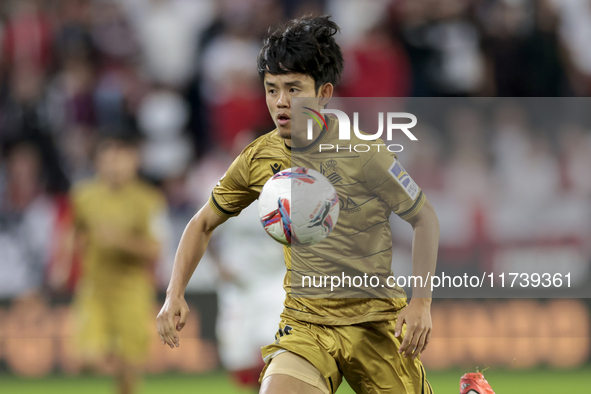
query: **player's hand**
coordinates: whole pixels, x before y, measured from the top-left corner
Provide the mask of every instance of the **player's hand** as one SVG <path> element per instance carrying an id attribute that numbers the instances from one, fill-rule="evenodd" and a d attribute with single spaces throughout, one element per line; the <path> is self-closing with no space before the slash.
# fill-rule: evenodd
<path id="1" fill-rule="evenodd" d="M 408 306 L 401 311 L 398 317 L 395 329 L 395 337 L 401 336 L 403 323 L 407 324 L 407 331 L 399 349 L 399 353 L 404 354 L 404 358 L 412 355 L 413 360 L 426 349 L 430 339 L 432 328 L 432 324 L 430 311 L 431 299 L 412 299 Z"/>
<path id="2" fill-rule="evenodd" d="M 180 332 L 186 323 L 189 312 L 189 308 L 183 296 L 177 297 L 171 297 L 167 296 L 166 300 L 157 317 L 157 323 L 158 333 L 163 344 L 167 344 L 172 348 L 179 347 L 179 339 L 178 332 Z M 177 316 L 179 317 L 175 325 L 175 322 Z"/>

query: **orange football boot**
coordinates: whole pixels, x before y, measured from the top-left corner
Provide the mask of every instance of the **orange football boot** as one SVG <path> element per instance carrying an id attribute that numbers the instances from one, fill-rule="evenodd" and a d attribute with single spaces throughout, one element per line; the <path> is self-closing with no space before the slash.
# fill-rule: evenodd
<path id="1" fill-rule="evenodd" d="M 475 373 L 467 373 L 461 377 L 460 382 L 460 394 L 495 394 L 493 390 L 490 385 L 481 372 L 477 372 Z"/>

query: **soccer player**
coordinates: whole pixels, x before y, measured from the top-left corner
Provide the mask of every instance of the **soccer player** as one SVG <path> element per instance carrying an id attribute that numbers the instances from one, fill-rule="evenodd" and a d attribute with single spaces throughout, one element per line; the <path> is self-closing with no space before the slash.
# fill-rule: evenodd
<path id="1" fill-rule="evenodd" d="M 241 212 L 240 216 L 220 226 L 216 231 L 215 237 L 209 245 L 210 251 L 213 246 L 221 271 L 221 280 L 218 286 L 219 312 L 216 327 L 221 362 L 237 384 L 244 388 L 259 389 L 259 377 L 264 365 L 261 355 L 260 349 L 270 341 L 269 333 L 276 331 L 277 319 L 283 308 L 282 301 L 284 292 L 281 285 L 285 269 L 282 264 L 283 256 L 281 248 L 267 235 L 260 224 L 257 207 L 253 204 Z"/>
<path id="2" fill-rule="evenodd" d="M 292 296 L 292 259 L 297 257 L 300 264 L 322 264 L 326 261 L 318 256 L 308 259 L 305 251 L 297 256 L 286 246 L 284 253 L 287 272 L 284 282 L 286 296 L 276 339 L 261 350 L 267 365 L 262 375 L 261 394 L 303 394 L 335 393 L 343 377 L 357 393 L 431 393 L 419 355 L 427 346 L 432 329 L 430 311 L 431 297 L 430 288 L 418 286 L 413 289 L 413 298 L 407 306 L 406 297 L 378 298 L 297 298 Z M 316 112 L 328 102 L 344 68 L 340 49 L 333 38 L 339 27 L 327 17 L 305 17 L 292 21 L 272 32 L 266 40 L 258 58 L 258 69 L 264 84 L 268 108 L 277 128 L 254 141 L 240 154 L 214 189 L 208 202 L 189 222 L 179 245 L 165 303 L 157 317 L 158 331 L 162 342 L 172 347 L 179 346 L 178 333 L 185 325 L 189 311 L 184 298 L 184 290 L 202 255 L 215 228 L 256 200 L 264 184 L 277 171 L 291 167 L 292 155 L 315 151 L 318 145 L 334 137 L 337 125 L 334 119 L 328 119 L 328 127 L 315 129 L 312 141 L 302 147 L 302 130 L 292 130 L 293 100 L 297 98 L 316 98 Z M 337 235 L 360 228 L 367 231 L 351 231 L 348 243 L 363 247 L 379 248 L 372 261 L 381 271 L 390 270 L 392 241 L 388 219 L 392 211 L 411 224 L 414 233 L 412 256 L 413 274 L 425 278 L 435 272 L 439 227 L 436 214 L 424 194 L 413 181 L 403 182 L 399 177 L 406 175 L 393 154 L 383 150 L 359 154 L 347 154 L 347 160 L 335 156 L 334 162 L 326 163 L 339 177 L 329 176 L 342 201 L 351 196 L 364 203 L 349 215 L 341 213 L 338 223 L 329 237 L 318 245 L 333 245 Z M 362 141 L 353 137 L 350 144 Z"/>
<path id="3" fill-rule="evenodd" d="M 82 275 L 76 290 L 74 305 L 76 328 L 76 346 L 87 366 L 97 365 L 108 357 L 113 357 L 118 390 L 122 394 L 130 394 L 136 392 L 140 369 L 148 354 L 150 316 L 156 300 L 152 270 L 160 252 L 159 229 L 165 210 L 164 198 L 156 189 L 138 179 L 137 174 L 140 162 L 137 141 L 132 135 L 118 134 L 102 138 L 97 147 L 96 158 L 97 175 L 94 179 L 81 182 L 75 186 L 72 196 L 75 219 L 75 232 L 78 245 L 82 245 Z"/>

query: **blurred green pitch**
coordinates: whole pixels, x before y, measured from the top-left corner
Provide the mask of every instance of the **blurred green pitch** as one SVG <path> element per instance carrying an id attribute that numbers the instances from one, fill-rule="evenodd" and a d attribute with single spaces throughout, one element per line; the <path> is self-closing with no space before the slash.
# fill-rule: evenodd
<path id="1" fill-rule="evenodd" d="M 500 370 L 486 370 L 485 375 L 497 394 L 523 394 L 527 393 L 546 394 L 573 392 L 591 392 L 591 365 L 586 367 L 570 370 L 541 369 L 530 371 Z M 55 376 L 36 379 L 23 379 L 4 374 L 0 376 L 0 391 L 4 394 L 112 394 L 114 387 L 112 381 L 109 377 L 82 376 L 78 377 Z M 160 394 L 170 392 L 205 394 L 249 394 L 253 391 L 238 390 L 229 380 L 222 371 L 214 374 L 200 375 L 176 375 L 170 374 L 158 376 L 150 376 L 145 379 L 141 394 Z M 460 370 L 428 373 L 428 377 L 436 394 L 459 394 L 459 378 L 466 371 Z M 345 382 L 338 391 L 337 394 L 354 394 Z"/>

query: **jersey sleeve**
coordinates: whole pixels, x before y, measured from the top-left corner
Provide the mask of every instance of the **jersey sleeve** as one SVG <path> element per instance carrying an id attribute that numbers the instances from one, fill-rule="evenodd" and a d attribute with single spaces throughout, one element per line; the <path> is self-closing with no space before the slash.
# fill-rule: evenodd
<path id="1" fill-rule="evenodd" d="M 247 151 L 245 149 L 235 160 L 230 166 L 227 171 L 214 188 L 209 199 L 209 204 L 213 211 L 221 217 L 226 218 L 236 216 L 245 208 L 258 198 L 258 193 L 250 187 L 250 169 Z"/>
<path id="2" fill-rule="evenodd" d="M 366 184 L 369 190 L 385 202 L 391 209 L 395 213 L 404 220 L 408 220 L 417 214 L 426 201 L 426 197 L 420 188 L 404 169 L 393 152 L 376 152 L 364 163 L 363 167 L 366 180 Z"/>

